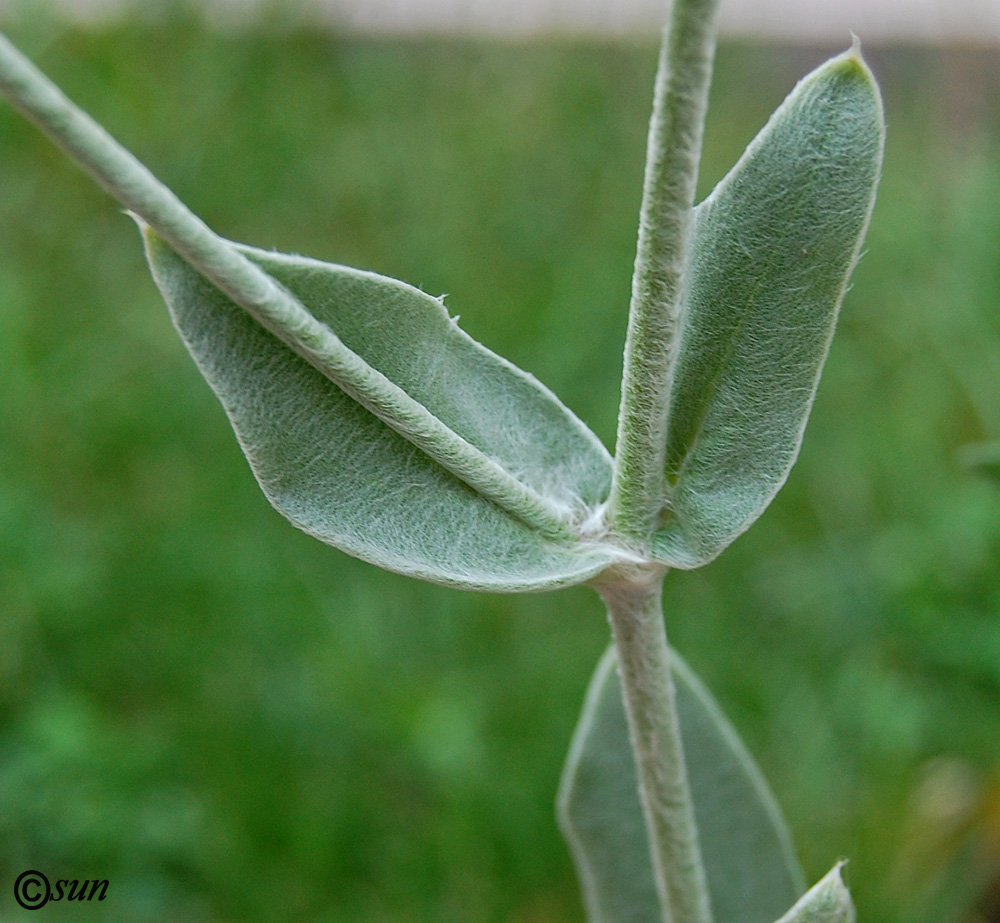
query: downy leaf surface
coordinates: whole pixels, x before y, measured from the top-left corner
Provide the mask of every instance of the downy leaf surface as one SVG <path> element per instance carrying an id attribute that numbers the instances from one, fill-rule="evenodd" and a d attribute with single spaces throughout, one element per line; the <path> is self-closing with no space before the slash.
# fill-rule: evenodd
<path id="1" fill-rule="evenodd" d="M 383 567 L 445 584 L 500 591 L 542 588 L 583 581 L 607 565 L 612 553 L 589 544 L 545 534 L 486 498 L 368 410 L 206 280 L 147 228 L 147 253 L 154 276 L 182 338 L 223 405 L 259 483 L 272 504 L 296 526 L 330 544 Z M 293 295 L 349 348 L 461 437 L 565 514 L 569 522 L 581 522 L 608 495 L 611 459 L 597 438 L 542 384 L 474 341 L 449 317 L 441 301 L 396 280 L 351 268 L 235 245 Z"/>
<path id="2" fill-rule="evenodd" d="M 750 755 L 710 694 L 686 664 L 673 653 L 673 673 L 686 762 L 715 923 L 772 923 L 802 894 L 805 884 L 779 809 Z M 576 863 L 589 923 L 663 923 L 655 883 L 614 648 L 605 653 L 592 679 L 563 774 L 558 800 L 559 821 Z"/>
<path id="3" fill-rule="evenodd" d="M 711 195 L 695 209 L 668 421 L 664 523 L 653 542 L 654 556 L 672 566 L 690 568 L 709 562 L 760 515 L 786 478 L 797 454 L 839 309 L 869 219 L 882 158 L 883 120 L 879 91 L 855 48 L 826 63 L 801 81 Z"/>

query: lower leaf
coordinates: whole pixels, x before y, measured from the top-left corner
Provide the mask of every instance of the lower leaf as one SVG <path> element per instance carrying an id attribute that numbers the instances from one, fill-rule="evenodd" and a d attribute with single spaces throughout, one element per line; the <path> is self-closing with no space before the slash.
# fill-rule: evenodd
<path id="1" fill-rule="evenodd" d="M 775 802 L 753 760 L 712 697 L 685 662 L 674 653 L 673 670 L 687 766 L 715 923 L 772 923 L 805 889 L 787 828 Z M 622 696 L 614 649 L 610 648 L 600 662 L 591 682 L 563 774 L 557 805 L 560 825 L 572 852 L 581 884 L 589 923 L 662 923 Z"/>

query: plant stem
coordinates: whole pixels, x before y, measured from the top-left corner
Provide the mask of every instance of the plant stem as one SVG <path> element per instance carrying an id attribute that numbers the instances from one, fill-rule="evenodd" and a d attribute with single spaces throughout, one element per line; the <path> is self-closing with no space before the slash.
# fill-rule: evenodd
<path id="1" fill-rule="evenodd" d="M 0 89 L 11 103 L 119 202 L 160 235 L 189 264 L 345 392 L 475 490 L 532 527 L 559 541 L 576 540 L 571 510 L 532 490 L 454 431 L 350 349 L 291 294 L 228 241 L 218 236 L 130 153 L 77 107 L 0 33 Z"/>
<path id="2" fill-rule="evenodd" d="M 675 0 L 664 34 L 654 93 L 625 358 L 614 474 L 607 518 L 613 532 L 645 553 L 659 522 L 665 499 L 665 461 L 667 419 L 680 320 L 680 300 L 714 50 L 717 0 Z M 657 889 L 665 923 L 712 923 L 711 909 L 684 756 L 662 608 L 662 569 L 653 570 L 598 587 L 607 604 L 619 661 L 623 689 Z"/>
<path id="3" fill-rule="evenodd" d="M 650 843 L 653 868 L 664 923 L 712 923 L 712 913 L 687 774 L 662 609 L 662 569 L 640 578 L 597 587 L 606 602 L 616 646 L 626 711 L 639 777 L 639 789 Z"/>
<path id="4" fill-rule="evenodd" d="M 664 32 L 654 92 L 625 357 L 614 472 L 607 516 L 611 531 L 640 552 L 647 553 L 666 501 L 665 464 L 668 414 L 681 317 L 680 302 L 714 52 L 718 0 L 675 0 Z M 662 607 L 662 568 L 650 569 L 598 587 L 607 604 L 617 652 L 653 867 L 664 923 L 711 923 L 712 914 L 685 763 Z"/>
<path id="5" fill-rule="evenodd" d="M 675 0 L 662 42 L 648 137 L 646 165 L 625 357 L 614 477 L 608 515 L 612 531 L 644 550 L 657 527 L 665 499 L 664 480 L 667 419 L 680 316 L 680 300 L 715 45 L 715 23 L 718 0 Z"/>

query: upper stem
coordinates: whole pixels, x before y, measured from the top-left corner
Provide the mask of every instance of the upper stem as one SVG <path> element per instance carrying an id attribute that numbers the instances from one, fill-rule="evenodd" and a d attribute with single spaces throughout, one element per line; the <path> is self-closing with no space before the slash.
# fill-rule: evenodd
<path id="1" fill-rule="evenodd" d="M 662 572 L 658 570 L 633 579 L 597 587 L 607 604 L 618 657 L 625 706 L 639 778 L 639 792 L 650 842 L 653 871 L 665 923 L 712 923 L 712 912 L 685 761 L 662 607 Z"/>
<path id="2" fill-rule="evenodd" d="M 608 519 L 613 531 L 644 549 L 657 528 L 665 497 L 664 485 L 667 418 L 680 319 L 680 301 L 715 44 L 715 23 L 718 0 L 675 0 L 662 42 L 649 130 L 643 194 L 625 356 L 615 464 Z"/>

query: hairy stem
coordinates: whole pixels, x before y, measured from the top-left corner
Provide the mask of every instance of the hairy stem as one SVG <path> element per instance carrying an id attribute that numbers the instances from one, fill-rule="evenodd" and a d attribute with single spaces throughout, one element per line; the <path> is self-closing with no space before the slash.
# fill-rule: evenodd
<path id="1" fill-rule="evenodd" d="M 620 404 L 615 465 L 607 517 L 612 532 L 641 553 L 647 553 L 664 508 L 667 420 L 680 321 L 680 302 L 714 52 L 718 0 L 674 0 L 661 47 L 647 146 L 647 155 Z M 623 690 L 663 923 L 711 923 L 712 915 L 684 756 L 662 608 L 662 571 L 656 570 L 598 588 L 607 604 L 619 660 Z"/>
<path id="2" fill-rule="evenodd" d="M 334 331 L 314 318 L 295 297 L 192 213 L 169 189 L 93 120 L 79 109 L 0 33 L 0 92 L 101 186 L 151 228 L 201 274 L 354 399 L 474 489 L 527 524 L 556 539 L 573 540 L 576 536 L 570 523 L 571 511 L 536 493 L 440 421 L 434 415 L 342 343 Z"/>
<path id="3" fill-rule="evenodd" d="M 626 712 L 638 770 L 640 795 L 650 842 L 653 868 L 664 923 L 712 923 L 712 914 L 684 755 L 662 607 L 662 572 L 658 571 L 645 580 L 625 581 L 598 587 L 606 603 L 617 650 Z"/>
<path id="4" fill-rule="evenodd" d="M 645 548 L 657 526 L 664 501 L 665 454 L 667 418 L 678 329 L 681 292 L 715 44 L 715 24 L 718 0 L 676 0 L 664 32 L 647 145 L 647 156 L 620 405 L 615 468 L 608 519 L 614 531 L 633 544 Z"/>

